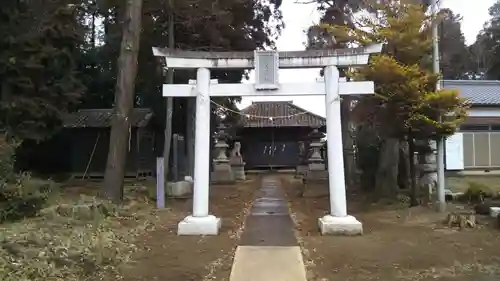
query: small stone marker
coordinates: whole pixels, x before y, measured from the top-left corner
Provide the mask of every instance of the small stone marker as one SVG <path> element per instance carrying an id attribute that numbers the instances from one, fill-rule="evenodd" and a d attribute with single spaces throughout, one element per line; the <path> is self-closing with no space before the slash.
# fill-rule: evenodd
<path id="1" fill-rule="evenodd" d="M 169 197 L 178 198 L 184 198 L 191 197 L 192 193 L 192 183 L 184 180 L 185 181 L 168 182 L 167 185 L 167 194 Z"/>
<path id="2" fill-rule="evenodd" d="M 162 157 L 158 157 L 156 163 L 156 190 L 157 204 L 157 208 L 164 208 L 165 206 L 165 187 L 164 166 L 164 160 Z"/>

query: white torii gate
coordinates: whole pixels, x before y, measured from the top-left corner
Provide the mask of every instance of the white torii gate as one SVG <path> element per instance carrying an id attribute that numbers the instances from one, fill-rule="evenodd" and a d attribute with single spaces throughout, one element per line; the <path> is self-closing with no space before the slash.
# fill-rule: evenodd
<path id="1" fill-rule="evenodd" d="M 197 79 L 189 84 L 163 84 L 163 96 L 168 97 L 196 97 L 195 153 L 193 200 L 193 213 L 178 224 L 178 235 L 217 235 L 221 225 L 221 219 L 209 214 L 209 179 L 210 123 L 211 111 L 210 98 L 216 96 L 276 96 L 307 95 L 325 95 L 328 156 L 330 160 L 328 165 L 330 204 L 330 214 L 319 219 L 319 226 L 322 234 L 348 234 L 353 235 L 362 233 L 362 224 L 355 217 L 347 215 L 343 154 L 340 105 L 340 95 L 374 94 L 374 85 L 372 81 L 356 82 L 347 82 L 339 81 L 339 71 L 337 66 L 350 67 L 367 65 L 370 54 L 381 52 L 382 43 L 366 47 L 349 49 L 303 51 L 293 52 L 260 51 L 250 52 L 195 52 L 153 48 L 154 56 L 165 57 L 167 67 L 175 69 L 197 68 Z M 324 68 L 324 81 L 305 83 L 278 83 L 278 68 Z M 210 68 L 234 69 L 255 69 L 256 84 L 218 84 L 216 80 L 210 80 Z"/>

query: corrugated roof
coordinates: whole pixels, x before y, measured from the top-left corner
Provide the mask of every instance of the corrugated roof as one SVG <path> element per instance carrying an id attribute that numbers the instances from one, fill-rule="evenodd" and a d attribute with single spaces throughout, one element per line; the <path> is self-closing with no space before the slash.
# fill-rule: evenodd
<path id="1" fill-rule="evenodd" d="M 112 109 L 82 109 L 75 112 L 71 113 L 66 116 L 63 121 L 63 126 L 66 128 L 81 128 L 90 127 L 99 128 L 110 127 L 114 110 Z M 134 127 L 145 127 L 149 122 L 153 115 L 152 110 L 147 108 L 136 108 L 132 110 L 131 119 L 131 125 Z"/>
<path id="2" fill-rule="evenodd" d="M 448 89 L 458 90 L 461 97 L 468 99 L 472 105 L 479 106 L 500 106 L 500 81 L 496 80 L 443 80 L 442 83 L 443 88 Z"/>
<path id="3" fill-rule="evenodd" d="M 292 101 L 273 101 L 269 102 L 254 102 L 249 106 L 242 110 L 242 113 L 247 114 L 250 116 L 263 116 L 274 117 L 295 115 L 288 118 L 278 118 L 271 120 L 268 118 L 258 118 L 246 117 L 242 122 L 243 127 L 321 127 L 326 125 L 326 119 L 323 117 L 310 112 L 296 105 L 294 105 Z"/>

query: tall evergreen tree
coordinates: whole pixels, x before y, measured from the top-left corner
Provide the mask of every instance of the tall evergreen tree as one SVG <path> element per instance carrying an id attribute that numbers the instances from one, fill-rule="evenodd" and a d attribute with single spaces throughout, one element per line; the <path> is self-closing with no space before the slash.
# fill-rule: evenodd
<path id="1" fill-rule="evenodd" d="M 470 66 L 471 72 L 471 76 L 474 78 L 500 80 L 500 5 L 500 1 L 496 1 L 489 9 L 490 20 L 486 22 L 485 26 L 478 36 L 476 41 L 470 48 L 470 53 L 472 54 Z"/>
<path id="2" fill-rule="evenodd" d="M 77 103 L 80 97 L 83 87 L 77 76 L 75 59 L 79 54 L 82 41 L 82 35 L 77 21 L 74 7 L 63 2 L 54 2 L 46 6 L 31 6 L 39 3 L 28 1 L 14 1 L 10 0 L 0 4 L 0 121 L 5 130 L 12 136 L 23 139 L 44 139 L 56 132 L 60 125 L 62 116 Z"/>
<path id="3" fill-rule="evenodd" d="M 442 78 L 447 79 L 469 79 L 468 69 L 470 64 L 470 55 L 465 42 L 465 38 L 461 28 L 461 16 L 455 14 L 449 9 L 441 9 L 439 22 L 440 21 L 438 34 L 439 34 L 440 65 Z"/>

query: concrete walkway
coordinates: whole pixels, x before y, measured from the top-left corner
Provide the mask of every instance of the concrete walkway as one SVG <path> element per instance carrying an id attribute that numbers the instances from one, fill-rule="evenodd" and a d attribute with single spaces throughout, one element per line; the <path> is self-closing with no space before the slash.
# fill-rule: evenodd
<path id="1" fill-rule="evenodd" d="M 261 187 L 253 204 L 250 215 L 246 219 L 245 229 L 242 235 L 241 242 L 236 251 L 231 273 L 230 281 L 306 281 L 306 275 L 300 248 L 294 234 L 294 224 L 291 218 L 279 178 L 267 175 L 262 177 Z"/>

